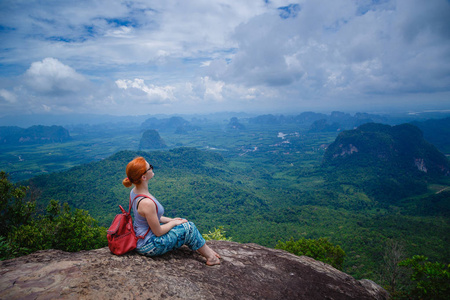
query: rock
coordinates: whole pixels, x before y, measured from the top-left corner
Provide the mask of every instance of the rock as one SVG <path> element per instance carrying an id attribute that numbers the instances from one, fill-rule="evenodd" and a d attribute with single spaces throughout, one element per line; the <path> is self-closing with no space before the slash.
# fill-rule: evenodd
<path id="1" fill-rule="evenodd" d="M 151 258 L 132 253 L 120 257 L 111 254 L 108 248 L 72 253 L 55 250 L 47 250 L 10 260 L 0 262 L 0 299 L 147 299 L 336 299 L 388 299 L 388 293 L 378 285 L 368 280 L 357 281 L 352 277 L 328 265 L 305 256 L 300 257 L 281 250 L 270 249 L 256 244 L 242 244 L 225 241 L 208 241 L 209 245 L 222 256 L 222 263 L 218 266 L 208 267 L 200 255 L 184 247 L 160 257 Z"/>

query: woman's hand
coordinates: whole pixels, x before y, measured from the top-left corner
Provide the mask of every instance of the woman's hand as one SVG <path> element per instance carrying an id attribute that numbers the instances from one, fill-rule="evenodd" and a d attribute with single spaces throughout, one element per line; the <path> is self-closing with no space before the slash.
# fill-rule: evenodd
<path id="1" fill-rule="evenodd" d="M 174 220 L 185 220 L 182 218 L 170 218 L 168 217 L 162 216 L 161 215 L 160 222 L 166 224 L 164 223 L 168 223 Z"/>
<path id="2" fill-rule="evenodd" d="M 185 219 L 180 218 L 176 218 L 171 221 L 172 222 L 176 225 L 174 226 L 177 226 L 181 224 L 185 223 L 188 221 Z"/>

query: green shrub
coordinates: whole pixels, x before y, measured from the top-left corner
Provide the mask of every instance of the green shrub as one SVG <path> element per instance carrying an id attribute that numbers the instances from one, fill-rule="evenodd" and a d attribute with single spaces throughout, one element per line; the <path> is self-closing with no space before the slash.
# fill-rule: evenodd
<path id="1" fill-rule="evenodd" d="M 2 171 L 0 173 L 0 236 L 6 237 L 9 232 L 14 228 L 29 222 L 33 213 L 35 212 L 35 201 L 26 201 L 24 200 L 27 188 L 22 186 L 17 186 L 8 180 L 8 175 Z"/>
<path id="2" fill-rule="evenodd" d="M 14 242 L 18 247 L 17 251 L 21 254 L 27 254 L 38 250 L 49 249 L 57 249 L 65 251 L 74 252 L 82 250 L 88 250 L 103 247 L 107 245 L 106 233 L 106 228 L 97 226 L 97 221 L 90 216 L 87 211 L 78 209 L 72 210 L 66 202 L 61 209 L 58 201 L 52 200 L 47 208 L 48 215 L 38 220 L 34 220 L 31 224 L 23 225 L 16 229 L 10 236 L 10 240 Z"/>
<path id="3" fill-rule="evenodd" d="M 406 259 L 399 263 L 400 266 L 411 268 L 412 272 L 410 279 L 415 285 L 411 290 L 406 293 L 403 298 L 408 299 L 429 299 L 433 300 L 448 299 L 450 292 L 450 265 L 446 265 L 442 263 L 436 262 L 433 263 L 428 261 L 428 258 L 422 255 L 416 255 L 411 258 Z"/>
<path id="4" fill-rule="evenodd" d="M 341 270 L 345 257 L 345 253 L 339 245 L 335 246 L 329 242 L 326 238 L 312 239 L 302 239 L 295 241 L 291 238 L 290 240 L 285 242 L 279 241 L 275 247 L 277 249 L 285 250 L 289 252 L 299 256 L 303 255 L 311 257 L 315 259 L 329 264 L 336 268 Z"/>
<path id="5" fill-rule="evenodd" d="M 232 240 L 230 236 L 228 239 L 225 235 L 225 231 L 222 225 L 217 228 L 216 229 L 215 227 L 213 232 L 210 231 L 206 234 L 202 234 L 203 238 L 206 240 L 221 240 L 230 241 Z"/>
<path id="6" fill-rule="evenodd" d="M 2 260 L 10 258 L 17 256 L 17 251 L 13 248 L 15 247 L 11 247 L 10 243 L 7 241 L 6 237 L 0 236 L 0 260 Z"/>
<path id="7" fill-rule="evenodd" d="M 6 173 L 0 171 L 0 260 L 12 258 L 31 253 L 35 251 L 47 249 L 57 249 L 72 252 L 99 248 L 107 246 L 106 228 L 98 226 L 97 221 L 89 215 L 88 211 L 77 209 L 72 210 L 66 202 L 62 207 L 57 200 L 51 200 L 46 210 L 46 214 L 33 218 L 33 214 L 35 211 L 35 201 L 25 201 L 25 193 L 28 188 L 21 186 L 17 187 L 8 180 Z"/>

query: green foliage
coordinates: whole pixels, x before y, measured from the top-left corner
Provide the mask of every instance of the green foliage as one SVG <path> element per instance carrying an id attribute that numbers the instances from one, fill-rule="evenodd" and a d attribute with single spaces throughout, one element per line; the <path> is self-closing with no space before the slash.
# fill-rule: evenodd
<path id="1" fill-rule="evenodd" d="M 383 124 L 367 123 L 353 130 L 341 132 L 334 142 L 330 144 L 324 155 L 323 165 L 329 172 L 326 177 L 328 182 L 345 184 L 349 182 L 358 187 L 372 198 L 387 205 L 397 203 L 400 199 L 426 193 L 428 181 L 444 176 L 450 169 L 450 163 L 443 153 L 440 153 L 436 147 L 428 143 L 423 137 L 420 129 L 410 124 L 403 124 L 391 127 Z"/>
<path id="2" fill-rule="evenodd" d="M 335 246 L 331 243 L 326 238 L 312 239 L 302 239 L 295 241 L 292 237 L 290 240 L 285 242 L 279 241 L 275 248 L 285 250 L 289 252 L 299 256 L 303 255 L 311 257 L 315 259 L 329 264 L 336 268 L 341 270 L 342 268 L 345 256 L 345 253 L 339 245 Z"/>
<path id="3" fill-rule="evenodd" d="M 25 254 L 44 249 L 57 249 L 65 251 L 74 252 L 82 250 L 88 250 L 103 247 L 107 245 L 106 234 L 106 228 L 97 226 L 97 221 L 90 216 L 87 211 L 76 209 L 72 210 L 66 202 L 61 208 L 59 203 L 53 200 L 47 208 L 48 214 L 42 218 L 34 220 L 31 224 L 23 225 L 18 228 L 9 236 L 10 240 L 14 242 L 20 254 Z"/>
<path id="4" fill-rule="evenodd" d="M 221 240 L 230 241 L 233 239 L 230 237 L 226 237 L 224 227 L 222 226 L 217 227 L 219 228 L 214 228 L 214 230 L 213 232 L 209 231 L 208 233 L 202 235 L 205 240 Z"/>
<path id="5" fill-rule="evenodd" d="M 87 211 L 79 209 L 72 210 L 66 202 L 62 208 L 58 201 L 51 200 L 46 210 L 47 214 L 32 219 L 30 215 L 34 212 L 35 206 L 34 201 L 24 201 L 26 188 L 21 186 L 16 187 L 8 181 L 6 174 L 2 172 L 0 174 L 0 193 L 2 218 L 1 222 L 2 230 L 0 237 L 0 259 L 6 259 L 30 253 L 38 250 L 49 249 L 58 249 L 71 252 L 99 248 L 107 245 L 106 233 L 106 228 L 98 226 L 97 221 L 90 216 Z"/>
<path id="6" fill-rule="evenodd" d="M 2 236 L 0 236 L 0 260 L 7 259 L 5 258 L 10 258 L 18 256 L 18 254 L 16 250 L 12 247 L 10 243 L 8 243 L 7 238 Z"/>
<path id="7" fill-rule="evenodd" d="M 59 213 L 60 209 L 60 205 L 58 201 L 51 199 L 50 202 L 47 207 L 46 210 L 47 215 L 45 216 L 51 221 L 52 221 L 56 218 Z"/>
<path id="8" fill-rule="evenodd" d="M 0 174 L 0 236 L 5 236 L 14 228 L 23 224 L 27 224 L 35 210 L 35 201 L 25 201 L 24 199 L 27 188 L 22 186 L 16 186 L 9 181 L 6 173 L 2 171 Z"/>
<path id="9" fill-rule="evenodd" d="M 54 217 L 53 223 L 54 229 L 53 234 L 55 237 L 52 243 L 52 248 L 58 249 L 71 252 L 94 249 L 106 246 L 107 244 L 106 233 L 106 228 L 98 226 L 97 221 L 89 215 L 87 211 L 79 209 L 72 210 L 66 202 L 59 213 L 59 214 Z"/>
<path id="10" fill-rule="evenodd" d="M 433 263 L 428 261 L 428 258 L 422 255 L 416 255 L 411 258 L 409 258 L 399 263 L 400 266 L 403 266 L 411 269 L 412 273 L 410 279 L 416 285 L 409 291 L 398 297 L 404 299 L 420 299 L 441 300 L 448 299 L 450 292 L 450 264 L 446 265 L 442 263 L 436 262 Z"/>
<path id="11" fill-rule="evenodd" d="M 384 245 L 387 239 L 401 237 L 406 246 L 405 255 L 410 256 L 416 253 L 422 253 L 435 260 L 442 260 L 449 255 L 447 237 L 449 228 L 443 208 L 448 207 L 448 197 L 443 192 L 431 197 L 440 203 L 439 210 L 426 197 L 414 202 L 421 205 L 412 205 L 401 200 L 395 206 L 382 204 L 367 195 L 357 184 L 358 177 L 343 170 L 339 179 L 335 179 L 339 184 L 324 181 L 327 169 L 318 168 L 323 151 L 310 154 L 310 162 L 304 162 L 306 154 L 284 155 L 277 153 L 257 153 L 237 158 L 227 158 L 215 152 L 183 147 L 165 151 L 140 152 L 132 151 L 121 151 L 102 161 L 83 165 L 64 172 L 35 177 L 26 184 L 40 189 L 39 205 L 44 211 L 52 199 L 63 199 L 72 207 L 86 210 L 103 226 L 108 227 L 118 210 L 118 204 L 127 207 L 129 192 L 121 183 L 125 176 L 125 166 L 130 160 L 139 155 L 145 157 L 155 168 L 155 178 L 149 182 L 150 191 L 163 203 L 167 217 L 182 217 L 193 221 L 202 233 L 206 233 L 219 225 L 225 226 L 228 235 L 233 237 L 233 241 L 245 243 L 255 243 L 272 248 L 281 240 L 306 238 L 313 239 L 325 237 L 340 245 L 347 255 L 342 267 L 344 271 L 357 278 L 367 278 L 377 281 L 379 262 L 383 259 Z M 331 140 L 330 136 L 308 136 L 303 142 L 315 147 Z M 422 204 L 431 208 L 425 216 L 422 211 Z M 286 164 L 286 160 L 292 160 L 294 165 Z M 260 136 L 256 135 L 255 142 L 259 141 Z M 363 177 L 363 173 L 359 171 L 358 176 Z M 442 188 L 450 184 L 442 183 Z M 273 137 L 279 132 L 272 132 Z"/>
<path id="12" fill-rule="evenodd" d="M 136 156 L 141 155 L 155 166 L 155 177 L 150 183 L 150 191 L 163 203 L 167 217 L 182 217 L 193 221 L 201 232 L 215 231 L 214 226 L 223 225 L 235 242 L 250 242 L 273 248 L 279 240 L 326 237 L 340 245 L 346 254 L 343 270 L 356 278 L 368 278 L 378 282 L 379 266 L 382 260 L 386 240 L 400 238 L 405 247 L 405 258 L 420 252 L 434 261 L 445 261 L 450 255 L 448 236 L 449 228 L 449 192 L 450 180 L 447 176 L 437 182 L 414 167 L 404 170 L 381 159 L 373 165 L 373 157 L 381 158 L 397 154 L 389 147 L 378 147 L 380 142 L 390 146 L 394 142 L 389 127 L 367 125 L 364 132 L 379 131 L 360 141 L 368 145 L 367 151 L 375 150 L 374 157 L 361 156 L 361 147 L 357 144 L 359 161 L 353 164 L 342 160 L 336 165 L 322 165 L 324 154 L 339 132 L 308 132 L 309 124 L 276 122 L 270 117 L 264 125 L 238 120 L 246 126 L 245 130 L 225 130 L 226 122 L 212 124 L 206 120 L 201 120 L 201 127 L 182 135 L 174 133 L 176 127 L 157 129 L 171 151 L 137 152 L 142 133 L 140 129 L 123 121 L 120 125 L 76 126 L 70 129 L 73 140 L 65 143 L 15 147 L 4 145 L 0 147 L 0 164 L 6 168 L 14 180 L 33 178 L 30 182 L 21 183 L 39 189 L 40 195 L 37 200 L 37 210 L 44 212 L 48 209 L 46 217 L 53 221 L 61 211 L 53 206 L 47 208 L 52 199 L 61 199 L 72 207 L 85 210 L 103 226 L 108 226 L 118 211 L 117 205 L 127 206 L 129 192 L 121 183 L 125 175 L 125 165 Z M 400 126 L 395 134 L 399 136 L 407 134 L 406 141 L 419 134 Z M 437 190 L 429 190 L 430 184 L 439 185 Z M 280 132 L 286 134 L 284 140 L 277 136 Z"/>

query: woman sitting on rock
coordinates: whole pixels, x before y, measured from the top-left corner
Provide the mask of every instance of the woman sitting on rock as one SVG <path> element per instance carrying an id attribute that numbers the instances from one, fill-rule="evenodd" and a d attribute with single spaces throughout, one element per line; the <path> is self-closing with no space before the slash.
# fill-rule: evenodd
<path id="1" fill-rule="evenodd" d="M 136 251 L 140 254 L 148 256 L 154 256 L 161 255 L 169 251 L 180 248 L 183 245 L 187 245 L 192 251 L 197 251 L 206 258 L 206 264 L 210 266 L 220 264 L 220 256 L 208 246 L 206 244 L 204 239 L 194 224 L 186 219 L 164 217 L 164 208 L 153 195 L 150 194 L 148 187 L 148 182 L 154 176 L 153 167 L 142 157 L 138 157 L 128 163 L 126 170 L 127 177 L 123 181 L 123 185 L 126 187 L 136 186 L 131 190 L 130 194 L 134 216 L 134 229 L 137 236 L 146 236 L 142 239 L 138 239 Z M 138 197 L 138 195 L 145 195 L 148 197 Z"/>

